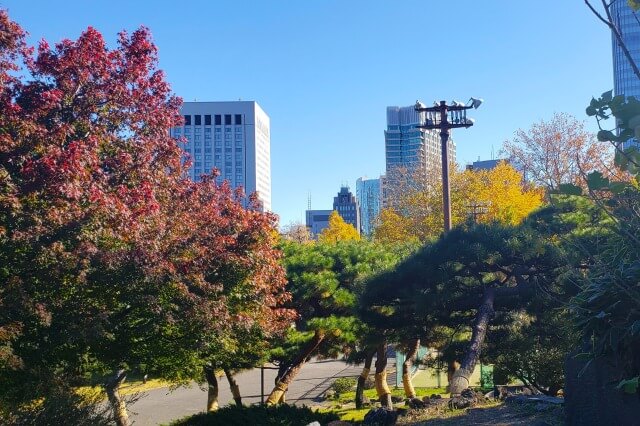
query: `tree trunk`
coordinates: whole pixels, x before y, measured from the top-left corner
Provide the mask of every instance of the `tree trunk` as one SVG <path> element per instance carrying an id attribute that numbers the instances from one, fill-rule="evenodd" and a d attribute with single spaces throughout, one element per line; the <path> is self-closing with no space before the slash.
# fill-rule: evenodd
<path id="1" fill-rule="evenodd" d="M 387 346 L 386 342 L 379 345 L 377 349 L 377 356 L 375 366 L 375 382 L 377 394 L 382 407 L 393 409 L 393 406 L 391 398 L 391 393 L 388 387 L 386 379 L 387 373 L 386 374 L 387 358 L 386 354 Z"/>
<path id="2" fill-rule="evenodd" d="M 117 426 L 129 426 L 129 421 L 125 402 L 122 398 L 119 392 L 119 388 L 126 378 L 126 373 L 124 369 L 118 369 L 111 378 L 109 378 L 105 384 L 105 390 L 107 394 L 109 402 L 112 407 L 115 421 Z"/>
<path id="3" fill-rule="evenodd" d="M 360 376 L 358 377 L 356 391 L 355 399 L 356 409 L 361 409 L 364 404 L 364 388 L 366 380 L 368 377 L 375 352 L 373 351 L 366 355 L 364 366 Z"/>
<path id="4" fill-rule="evenodd" d="M 217 378 L 213 367 L 205 367 L 204 370 L 205 375 L 208 385 L 208 393 L 206 411 L 211 412 L 217 411 L 219 407 L 218 401 L 219 387 Z"/>
<path id="5" fill-rule="evenodd" d="M 447 380 L 448 386 L 447 384 L 447 389 L 449 392 L 450 385 L 449 385 L 451 382 L 455 373 L 460 367 L 460 363 L 457 360 L 453 359 L 455 360 L 449 362 L 448 364 L 447 371 Z"/>
<path id="6" fill-rule="evenodd" d="M 481 350 L 487 331 L 489 322 L 494 313 L 495 288 L 488 288 L 484 291 L 481 304 L 477 311 L 476 318 L 473 326 L 471 340 L 468 349 L 464 356 L 460 367 L 454 374 L 449 386 L 452 395 L 457 395 L 469 387 L 469 379 L 475 368 L 480 356 Z"/>
<path id="7" fill-rule="evenodd" d="M 224 372 L 226 376 L 229 383 L 233 398 L 237 406 L 242 407 L 242 402 L 239 387 L 233 376 L 232 372 L 228 369 L 224 369 Z"/>
<path id="8" fill-rule="evenodd" d="M 402 366 L 402 378 L 404 390 L 406 398 L 411 399 L 416 397 L 415 389 L 412 384 L 411 371 L 411 367 L 413 366 L 413 362 L 417 355 L 419 349 L 420 343 L 420 339 L 417 338 L 410 341 L 406 355 L 405 360 Z"/>
<path id="9" fill-rule="evenodd" d="M 284 402 L 284 394 L 290 384 L 309 358 L 322 342 L 324 340 L 325 336 L 324 332 L 316 331 L 312 339 L 300 352 L 289 365 L 287 369 L 277 381 L 275 386 L 266 401 L 266 405 L 271 406 L 279 403 Z"/>

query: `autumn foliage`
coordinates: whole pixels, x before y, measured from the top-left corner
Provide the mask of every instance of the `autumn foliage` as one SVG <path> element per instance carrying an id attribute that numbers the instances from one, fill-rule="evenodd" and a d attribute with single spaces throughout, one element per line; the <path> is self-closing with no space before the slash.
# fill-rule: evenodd
<path id="1" fill-rule="evenodd" d="M 509 164 L 502 162 L 490 170 L 475 170 L 455 171 L 450 172 L 452 221 L 454 226 L 464 223 L 469 220 L 483 223 L 496 222 L 511 225 L 519 224 L 529 213 L 541 206 L 544 194 L 542 190 L 523 181 L 523 176 Z M 383 209 L 377 220 L 377 225 L 374 231 L 374 240 L 390 243 L 412 240 L 423 241 L 433 240 L 443 232 L 442 198 L 441 182 L 414 176 L 409 176 L 398 182 L 400 189 L 391 188 L 392 197 L 387 208 Z"/>
<path id="2" fill-rule="evenodd" d="M 167 129 L 180 124 L 180 99 L 172 95 L 162 72 L 157 69 L 157 51 L 146 28 L 119 35 L 117 48 L 109 49 L 99 32 L 90 27 L 76 41 L 64 40 L 53 46 L 42 40 L 36 50 L 26 47 L 22 29 L 0 10 L 0 265 L 0 398 L 6 401 L 27 401 L 43 394 L 62 377 L 75 380 L 92 374 L 144 366 L 145 370 L 178 382 L 201 375 L 203 364 L 212 360 L 216 339 L 228 337 L 233 327 L 260 327 L 267 336 L 285 329 L 292 313 L 279 307 L 288 297 L 278 251 L 274 249 L 275 216 L 241 208 L 240 194 L 208 177 L 197 183 L 189 180 L 183 170 L 181 151 Z"/>

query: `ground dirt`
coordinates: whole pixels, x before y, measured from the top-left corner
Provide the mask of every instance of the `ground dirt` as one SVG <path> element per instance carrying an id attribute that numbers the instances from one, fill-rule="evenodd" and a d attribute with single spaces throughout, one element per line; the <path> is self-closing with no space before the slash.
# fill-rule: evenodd
<path id="1" fill-rule="evenodd" d="M 535 404 L 509 404 L 502 403 L 492 406 L 471 408 L 464 410 L 457 410 L 453 411 L 445 409 L 438 411 L 429 410 L 411 411 L 399 418 L 398 425 L 424 426 L 468 426 L 472 425 L 477 426 L 487 425 L 498 426 L 559 426 L 564 425 L 562 407 L 553 407 L 537 408 Z"/>

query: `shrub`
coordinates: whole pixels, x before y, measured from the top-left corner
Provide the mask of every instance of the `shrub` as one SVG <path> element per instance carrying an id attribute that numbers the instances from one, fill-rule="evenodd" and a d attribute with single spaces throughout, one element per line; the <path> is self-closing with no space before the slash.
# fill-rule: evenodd
<path id="1" fill-rule="evenodd" d="M 335 414 L 331 413 L 321 413 L 313 411 L 307 407 L 299 407 L 288 405 L 279 405 L 274 407 L 258 406 L 241 407 L 235 406 L 229 406 L 221 409 L 215 412 L 197 414 L 171 423 L 172 426 L 197 426 L 214 425 L 237 426 L 253 425 L 258 426 L 303 426 L 316 421 L 325 424 L 340 418 Z"/>
<path id="2" fill-rule="evenodd" d="M 101 399 L 98 395 L 89 396 L 76 394 L 72 389 L 65 387 L 55 387 L 44 399 L 23 406 L 11 412 L 0 413 L 0 424 L 10 424 L 24 426 L 39 426 L 58 425 L 81 426 L 109 426 L 113 424 L 110 407 L 102 403 Z"/>
<path id="3" fill-rule="evenodd" d="M 337 378 L 331 386 L 336 393 L 337 394 L 341 394 L 353 390 L 356 386 L 356 379 L 351 377 L 341 377 Z"/>

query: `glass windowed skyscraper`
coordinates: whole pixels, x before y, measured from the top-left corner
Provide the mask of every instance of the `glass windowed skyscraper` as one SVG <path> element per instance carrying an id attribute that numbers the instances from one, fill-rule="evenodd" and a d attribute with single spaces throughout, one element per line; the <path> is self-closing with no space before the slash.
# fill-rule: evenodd
<path id="1" fill-rule="evenodd" d="M 365 235 L 370 236 L 372 233 L 375 225 L 375 221 L 380 212 L 381 206 L 381 192 L 380 179 L 376 179 L 358 178 L 356 182 L 356 198 L 358 202 L 360 211 L 361 232 Z"/>
<path id="2" fill-rule="evenodd" d="M 416 112 L 414 106 L 403 107 L 389 106 L 387 110 L 387 128 L 385 132 L 385 145 L 386 173 L 387 179 L 393 179 L 394 169 L 403 168 L 410 174 L 417 171 L 424 172 L 426 177 L 439 177 L 441 173 L 441 142 L 439 133 L 434 130 L 423 130 L 416 127 L 425 123 L 425 114 Z M 450 137 L 448 145 L 450 162 L 455 164 L 455 144 Z"/>
<path id="3" fill-rule="evenodd" d="M 640 65 L 640 15 L 632 10 L 627 3 L 627 0 L 613 0 L 611 7 L 611 13 L 614 21 L 621 34 L 625 44 L 636 64 Z M 635 75 L 631 66 L 622 49 L 616 39 L 612 32 L 613 69 L 614 67 L 614 91 L 615 95 L 633 96 L 640 101 L 640 79 Z M 638 145 L 637 139 L 634 144 Z"/>

